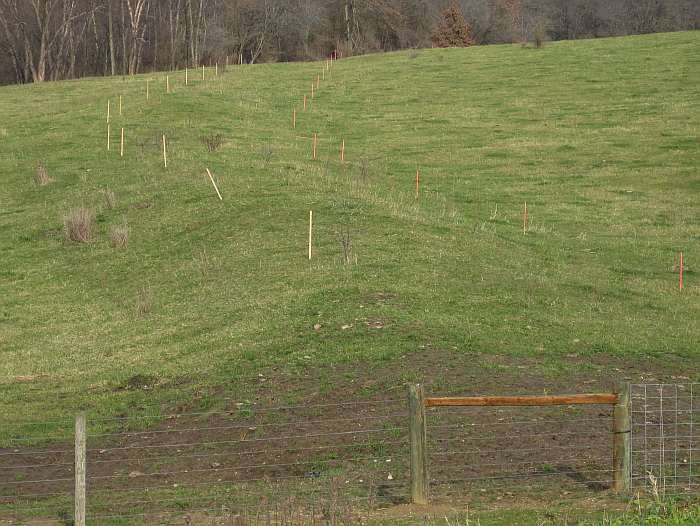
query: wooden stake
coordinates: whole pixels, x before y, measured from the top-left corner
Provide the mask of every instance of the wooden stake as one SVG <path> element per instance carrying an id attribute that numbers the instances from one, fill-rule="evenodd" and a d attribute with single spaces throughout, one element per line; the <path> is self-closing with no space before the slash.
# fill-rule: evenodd
<path id="1" fill-rule="evenodd" d="M 341 162 L 344 162 L 345 160 L 345 141 L 343 140 L 342 142 L 340 156 Z"/>
<path id="2" fill-rule="evenodd" d="M 218 76 L 218 61 L 215 65 L 215 76 L 219 77 Z"/>
<path id="3" fill-rule="evenodd" d="M 223 200 L 218 188 L 209 169 L 207 168 L 206 170 L 211 182 L 215 189 L 218 196 L 221 201 Z"/>
<path id="4" fill-rule="evenodd" d="M 295 130 L 296 126 L 296 108 L 293 108 L 293 113 L 292 117 L 293 127 Z"/>
<path id="5" fill-rule="evenodd" d="M 187 87 L 188 83 L 188 68 L 186 65 L 185 74 L 185 84 Z"/>
<path id="6" fill-rule="evenodd" d="M 168 74 L 167 76 L 166 74 L 166 93 L 170 94 L 169 78 Z"/>
<path id="7" fill-rule="evenodd" d="M 75 463 L 74 470 L 75 487 L 74 498 L 74 522 L 75 526 L 85 526 L 86 522 L 86 472 L 87 458 L 86 454 L 87 450 L 86 445 L 87 440 L 86 423 L 86 417 L 85 413 L 79 413 L 75 419 L 75 448 L 74 459 Z"/>
<path id="8" fill-rule="evenodd" d="M 411 499 L 414 504 L 423 505 L 428 504 L 429 484 L 427 465 L 427 435 L 423 386 L 419 385 L 409 385 L 408 395 L 409 417 L 409 433 L 411 488 Z"/>
<path id="9" fill-rule="evenodd" d="M 202 69 L 202 81 L 205 81 L 205 67 L 203 64 Z"/>
<path id="10" fill-rule="evenodd" d="M 417 167 L 416 174 L 416 199 L 420 198 L 419 197 L 419 193 L 420 177 L 420 173 L 418 168 Z"/>
<path id="11" fill-rule="evenodd" d="M 111 104 L 110 100 L 108 100 L 107 105 L 107 123 L 111 122 L 110 121 L 110 108 Z"/>
<path id="12" fill-rule="evenodd" d="M 316 80 L 316 89 L 319 90 L 320 88 L 320 77 L 321 76 L 317 75 Z"/>
<path id="13" fill-rule="evenodd" d="M 111 145 L 110 147 L 111 139 L 111 135 L 110 124 L 108 124 L 107 127 L 107 151 L 110 151 Z"/>
<path id="14" fill-rule="evenodd" d="M 618 400 L 613 410 L 613 490 L 623 494 L 629 491 L 631 476 L 631 429 L 629 383 L 620 387 L 617 392 Z"/>
<path id="15" fill-rule="evenodd" d="M 312 156 L 313 160 L 316 160 L 317 156 L 317 133 L 314 133 L 313 139 Z"/>
<path id="16" fill-rule="evenodd" d="M 313 217 L 313 211 L 309 211 L 309 228 L 308 249 L 308 259 L 311 260 L 312 258 L 312 239 Z"/>
<path id="17" fill-rule="evenodd" d="M 311 97 L 313 100 L 314 96 L 314 84 L 312 81 L 311 88 Z"/>
<path id="18" fill-rule="evenodd" d="M 168 169 L 167 168 L 167 157 L 166 142 L 166 138 L 164 134 L 163 134 L 162 138 L 163 152 L 164 168 Z"/>
<path id="19" fill-rule="evenodd" d="M 679 279 L 680 279 L 679 286 L 679 290 L 683 291 L 683 254 L 681 251 L 680 256 L 680 260 Z"/>
<path id="20" fill-rule="evenodd" d="M 307 96 L 308 95 L 304 94 L 303 99 L 303 110 L 306 111 L 307 107 Z"/>
<path id="21" fill-rule="evenodd" d="M 122 97 L 120 94 L 119 99 L 119 115 L 122 116 Z"/>
<path id="22" fill-rule="evenodd" d="M 121 128 L 120 150 L 120 157 L 123 157 L 124 153 L 124 128 Z"/>

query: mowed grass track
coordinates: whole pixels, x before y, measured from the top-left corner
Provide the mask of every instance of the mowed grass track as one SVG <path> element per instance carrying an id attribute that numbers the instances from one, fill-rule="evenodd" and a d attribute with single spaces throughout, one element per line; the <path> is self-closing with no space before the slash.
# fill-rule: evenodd
<path id="1" fill-rule="evenodd" d="M 681 374 L 698 381 L 700 222 L 700 32 L 548 44 L 544 49 L 498 46 L 379 55 L 338 61 L 304 114 L 300 102 L 324 63 L 285 64 L 232 67 L 215 79 L 213 70 L 190 72 L 191 86 L 184 86 L 184 71 L 169 75 L 174 92 L 166 95 L 164 74 L 0 88 L 0 401 L 4 421 L 70 414 L 83 406 L 108 415 L 137 405 L 191 401 L 206 404 L 212 392 L 243 396 L 260 373 L 316 370 L 343 362 L 372 374 L 372 363 L 399 360 L 409 377 L 412 357 L 434 349 L 535 360 L 540 366 L 524 374 L 568 374 L 570 357 L 609 357 L 625 364 L 646 357 L 677 363 Z M 96 209 L 98 230 L 95 242 L 81 246 L 62 240 L 62 215 L 79 205 Z M 128 250 L 110 248 L 108 228 L 126 222 L 131 230 Z M 38 162 L 44 162 L 54 183 L 39 188 L 32 181 Z M 352 237 L 352 265 L 344 264 L 339 234 L 347 229 Z M 137 296 L 145 288 L 153 303 L 149 315 L 137 315 Z M 314 211 L 314 258 L 306 258 L 309 209 Z M 106 100 L 112 100 L 112 151 L 106 152 Z M 686 260 L 685 291 L 678 293 L 678 252 Z M 209 153 L 201 138 L 221 134 L 223 148 Z M 207 166 L 215 176 L 224 198 L 220 203 L 206 175 Z M 311 161 L 311 136 L 319 133 L 319 161 Z M 107 208 L 100 190 L 116 192 L 116 208 Z M 168 139 L 169 168 L 162 165 L 161 134 Z M 524 235 L 520 217 L 527 201 L 529 229 Z M 125 155 L 120 159 L 118 133 L 125 127 Z M 415 200 L 415 168 L 421 171 L 420 198 Z M 150 389 L 125 389 L 135 377 Z M 303 395 L 301 387 L 279 395 L 290 399 Z M 345 140 L 347 162 L 341 165 L 338 151 Z M 298 110 L 297 129 L 291 127 L 292 107 Z M 123 95 L 123 116 L 118 115 L 118 96 Z"/>

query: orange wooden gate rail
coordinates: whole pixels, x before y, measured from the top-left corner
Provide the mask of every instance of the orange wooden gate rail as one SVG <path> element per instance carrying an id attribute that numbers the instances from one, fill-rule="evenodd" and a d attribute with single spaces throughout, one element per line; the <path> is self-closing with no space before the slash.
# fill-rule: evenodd
<path id="1" fill-rule="evenodd" d="M 600 393 L 550 396 L 489 396 L 467 397 L 424 397 L 422 384 L 409 385 L 408 396 L 411 479 L 411 493 L 413 504 L 428 504 L 429 492 L 427 452 L 427 429 L 425 415 L 425 407 L 488 407 L 521 406 L 525 407 L 542 406 L 597 405 L 613 405 L 613 449 L 612 454 L 613 476 L 613 490 L 621 492 L 629 491 L 631 472 L 631 439 L 629 384 L 615 393 Z"/>

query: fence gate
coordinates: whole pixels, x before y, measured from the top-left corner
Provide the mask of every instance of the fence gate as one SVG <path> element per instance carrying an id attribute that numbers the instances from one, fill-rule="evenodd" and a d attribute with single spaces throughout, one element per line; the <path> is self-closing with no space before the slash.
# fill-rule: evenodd
<path id="1" fill-rule="evenodd" d="M 700 384 L 632 384 L 630 390 L 632 436 L 631 459 L 631 486 L 633 490 L 642 490 L 663 495 L 683 495 L 700 490 Z"/>

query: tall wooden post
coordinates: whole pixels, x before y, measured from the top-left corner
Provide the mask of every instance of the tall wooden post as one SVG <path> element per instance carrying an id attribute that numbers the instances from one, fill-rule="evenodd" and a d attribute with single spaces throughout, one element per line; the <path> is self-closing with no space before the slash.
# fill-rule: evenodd
<path id="1" fill-rule="evenodd" d="M 630 488 L 631 474 L 631 429 L 630 406 L 630 388 L 629 384 L 624 384 L 618 391 L 618 400 L 614 407 L 613 414 L 613 490 L 622 493 L 628 492 Z"/>
<path id="2" fill-rule="evenodd" d="M 427 442 L 423 387 L 419 384 L 411 384 L 408 390 L 409 421 L 410 457 L 411 479 L 411 499 L 414 504 L 423 505 L 428 505 Z"/>
<path id="3" fill-rule="evenodd" d="M 85 413 L 81 413 L 76 416 L 75 423 L 75 473 L 74 522 L 75 526 L 85 526 L 86 522 L 86 417 Z"/>
<path id="4" fill-rule="evenodd" d="M 308 259 L 311 260 L 312 258 L 312 242 L 313 220 L 313 211 L 309 211 L 309 227 L 308 248 Z"/>

